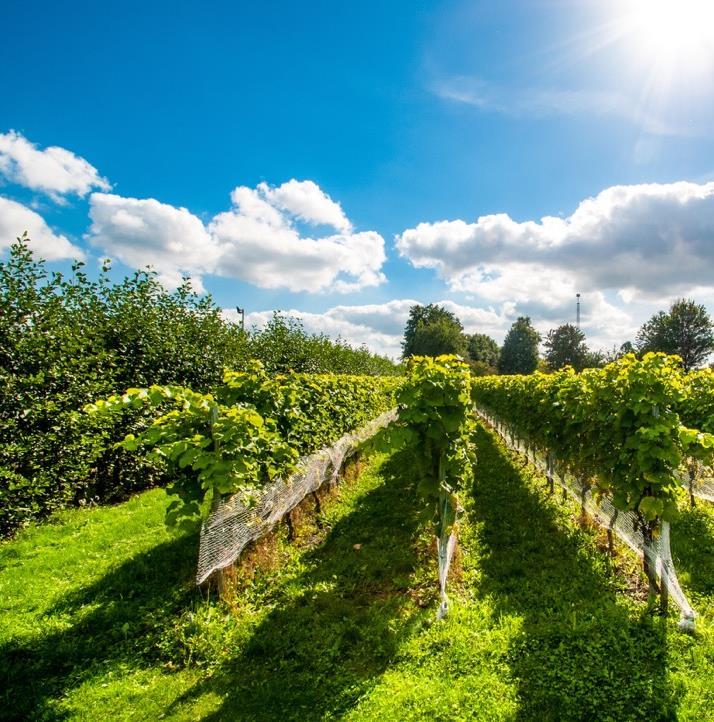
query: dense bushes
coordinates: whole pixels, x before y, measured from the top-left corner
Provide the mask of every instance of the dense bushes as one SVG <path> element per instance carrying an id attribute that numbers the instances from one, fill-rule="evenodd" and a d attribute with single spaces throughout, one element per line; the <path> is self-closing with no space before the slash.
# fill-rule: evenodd
<path id="1" fill-rule="evenodd" d="M 269 376 L 259 362 L 252 362 L 247 372 L 225 372 L 224 381 L 213 394 L 202 394 L 177 386 L 153 386 L 147 389 L 134 389 L 87 406 L 90 415 L 101 418 L 130 410 L 151 409 L 157 415 L 149 427 L 137 436 L 130 434 L 122 444 L 129 452 L 151 447 L 154 460 L 169 462 L 174 480 L 168 491 L 178 497 L 168 508 L 167 523 L 192 523 L 206 514 L 213 500 L 222 495 L 239 493 L 250 503 L 259 489 L 278 475 L 289 476 L 299 457 L 329 444 L 347 432 L 360 426 L 394 405 L 394 394 L 400 382 L 399 378 L 370 376 L 290 374 Z"/>
<path id="2" fill-rule="evenodd" d="M 308 373 L 331 373 L 365 375 L 393 375 L 401 373 L 401 368 L 388 358 L 371 353 L 366 347 L 353 348 L 342 339 L 333 340 L 324 334 L 311 334 L 305 331 L 299 319 L 275 313 L 266 326 L 260 330 L 252 330 L 246 337 L 249 358 L 260 360 L 269 373 L 284 373 L 290 371 Z"/>
<path id="3" fill-rule="evenodd" d="M 133 386 L 177 384 L 205 393 L 221 382 L 224 367 L 244 368 L 251 357 L 265 358 L 268 369 L 323 370 L 369 373 L 394 371 L 395 365 L 366 351 L 305 333 L 298 323 L 276 316 L 265 331 L 243 333 L 236 325 L 227 323 L 212 298 L 196 296 L 188 281 L 172 294 L 166 291 L 152 272 L 142 271 L 115 283 L 108 262 L 93 281 L 77 262 L 68 276 L 48 271 L 43 262 L 34 259 L 24 238 L 13 245 L 6 261 L 0 263 L 0 534 L 6 534 L 23 522 L 69 504 L 118 499 L 130 492 L 164 481 L 162 466 L 145 462 L 113 446 L 129 432 L 139 432 L 149 422 L 140 408 L 102 419 L 78 413 L 85 404 Z"/>
<path id="4" fill-rule="evenodd" d="M 132 459 L 123 452 L 113 449 L 113 442 L 142 423 L 141 414 L 131 413 L 108 420 L 94 420 L 77 413 L 85 403 L 124 387 L 153 380 L 163 383 L 174 381 L 208 388 L 219 379 L 224 357 L 239 358 L 243 347 L 238 333 L 226 325 L 210 299 L 198 299 L 187 284 L 169 295 L 150 273 L 139 272 L 115 285 L 109 281 L 110 268 L 106 264 L 96 281 L 90 280 L 80 264 L 75 264 L 69 277 L 47 271 L 43 264 L 34 260 L 24 242 L 15 243 L 7 262 L 0 264 L 0 531 L 6 533 L 27 519 L 39 516 L 59 507 L 92 499 L 110 500 L 161 480 L 161 469 Z"/>

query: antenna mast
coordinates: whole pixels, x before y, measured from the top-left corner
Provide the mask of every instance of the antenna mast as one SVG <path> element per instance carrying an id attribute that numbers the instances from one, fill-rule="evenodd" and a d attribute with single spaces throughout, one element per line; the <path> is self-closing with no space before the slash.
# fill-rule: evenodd
<path id="1" fill-rule="evenodd" d="M 580 328 L 580 293 L 576 293 L 577 302 L 576 303 L 576 325 L 579 330 Z"/>

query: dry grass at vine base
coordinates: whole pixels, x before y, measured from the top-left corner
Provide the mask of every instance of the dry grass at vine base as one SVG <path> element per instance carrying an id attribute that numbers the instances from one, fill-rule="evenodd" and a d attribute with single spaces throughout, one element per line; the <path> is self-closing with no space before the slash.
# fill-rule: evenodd
<path id="1" fill-rule="evenodd" d="M 323 536 L 320 511 L 338 496 L 342 485 L 354 482 L 369 462 L 362 455 L 356 454 L 346 460 L 338 475 L 337 482 L 327 482 L 315 492 L 307 496 L 295 507 L 266 535 L 249 543 L 240 556 L 232 565 L 216 572 L 208 582 L 209 587 L 215 586 L 220 597 L 227 601 L 253 582 L 257 574 L 273 571 L 282 563 L 281 544 L 283 538 L 300 549 L 316 545 Z"/>

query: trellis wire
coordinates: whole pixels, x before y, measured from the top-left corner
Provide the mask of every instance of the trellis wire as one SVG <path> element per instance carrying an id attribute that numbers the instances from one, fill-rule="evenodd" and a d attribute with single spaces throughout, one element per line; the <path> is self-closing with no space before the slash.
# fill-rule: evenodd
<path id="1" fill-rule="evenodd" d="M 216 572 L 232 565 L 250 542 L 259 539 L 269 532 L 308 495 L 315 492 L 326 483 L 337 483 L 339 473 L 347 459 L 352 456 L 360 445 L 396 418 L 396 409 L 384 413 L 360 429 L 344 435 L 330 447 L 318 451 L 301 459 L 296 472 L 288 480 L 278 479 L 267 486 L 255 505 L 248 508 L 239 495 L 228 496 L 220 500 L 201 527 L 196 582 L 199 586 Z"/>
<path id="2" fill-rule="evenodd" d="M 485 410 L 476 408 L 476 413 L 494 429 L 508 447 L 525 455 L 528 460 L 545 475 L 550 491 L 554 491 L 554 483 L 558 483 L 565 495 L 571 495 L 596 522 L 607 530 L 611 545 L 613 532 L 635 552 L 644 556 L 655 571 L 668 595 L 680 610 L 679 628 L 687 631 L 694 631 L 696 614 L 679 584 L 670 551 L 670 524 L 662 521 L 660 535 L 649 543 L 645 541 L 636 516 L 633 512 L 616 510 L 607 496 L 596 498 L 588 484 L 563 471 L 552 453 L 541 454 L 532 446 L 526 446 L 509 430 L 507 425 Z"/>

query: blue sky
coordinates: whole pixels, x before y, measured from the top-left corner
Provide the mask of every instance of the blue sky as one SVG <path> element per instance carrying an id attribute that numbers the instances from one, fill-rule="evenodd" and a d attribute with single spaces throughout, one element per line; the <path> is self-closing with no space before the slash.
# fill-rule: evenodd
<path id="1" fill-rule="evenodd" d="M 529 314 L 542 332 L 574 318 L 574 292 L 583 293 L 583 326 L 593 347 L 605 347 L 632 338 L 641 321 L 676 297 L 688 294 L 714 310 L 714 14 L 704 0 L 603 0 L 519 2 L 217 3 L 6 3 L 2 9 L 6 31 L 0 50 L 0 250 L 27 227 L 37 250 L 59 268 L 81 253 L 93 269 L 104 255 L 116 259 L 119 272 L 151 263 L 169 286 L 188 272 L 226 308 L 245 305 L 252 323 L 262 323 L 275 308 L 299 313 L 308 327 L 395 355 L 410 302 L 444 302 L 458 314 L 469 331 L 487 332 L 499 340 L 518 314 Z"/>

